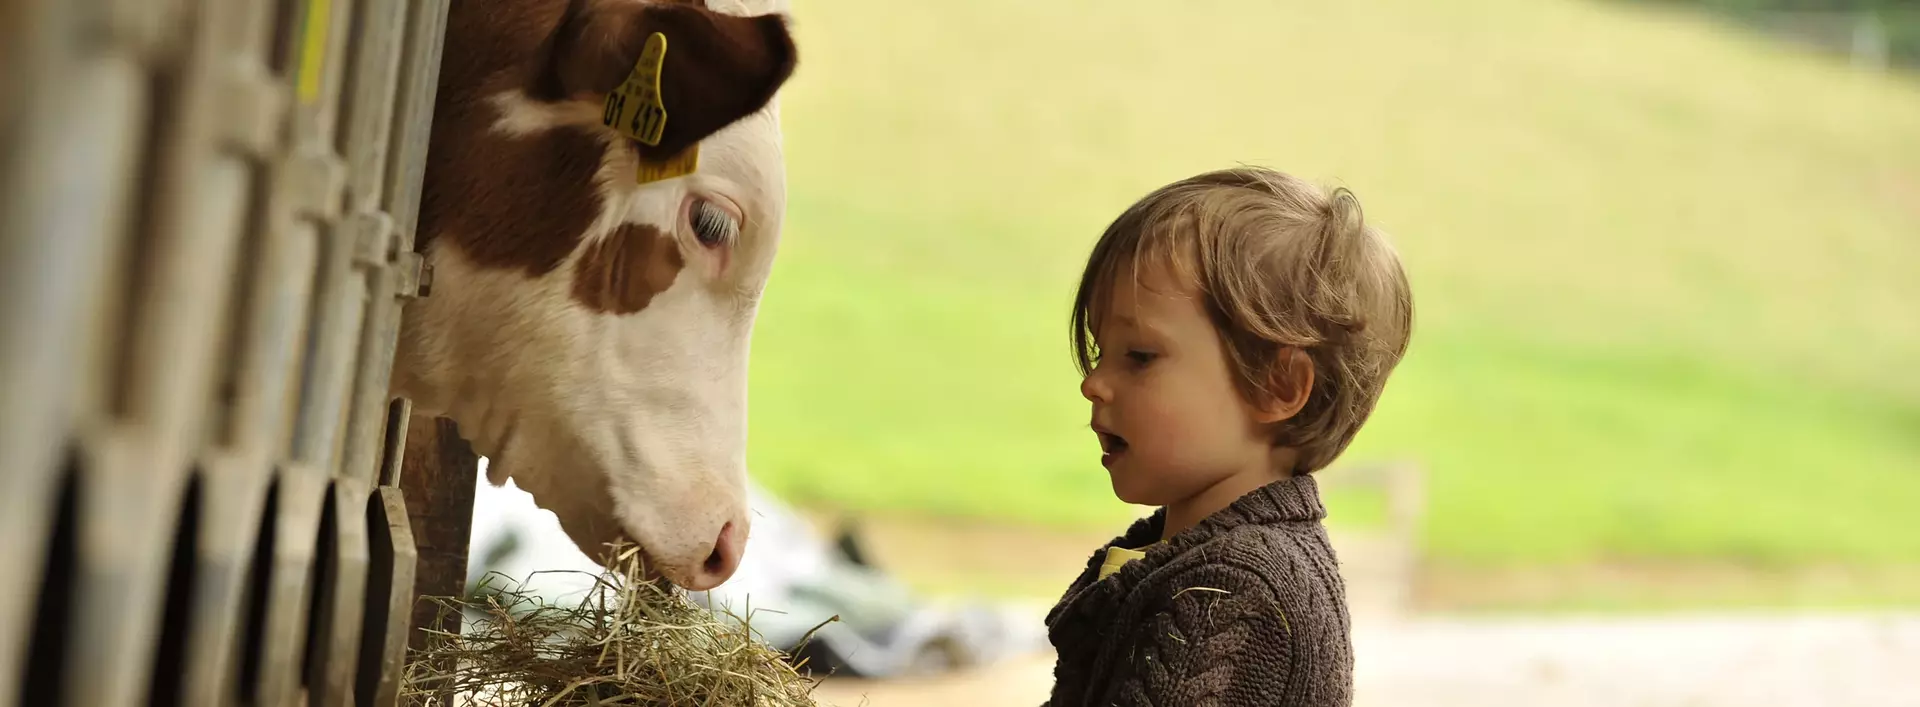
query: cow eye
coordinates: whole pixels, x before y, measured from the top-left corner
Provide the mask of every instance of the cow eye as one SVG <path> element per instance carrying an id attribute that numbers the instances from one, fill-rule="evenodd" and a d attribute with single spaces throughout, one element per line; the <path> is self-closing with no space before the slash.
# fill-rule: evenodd
<path id="1" fill-rule="evenodd" d="M 696 239 L 703 245 L 711 248 L 730 243 L 737 237 L 739 228 L 737 221 L 728 211 L 709 201 L 697 198 L 692 205 L 690 216 L 691 226 Z"/>

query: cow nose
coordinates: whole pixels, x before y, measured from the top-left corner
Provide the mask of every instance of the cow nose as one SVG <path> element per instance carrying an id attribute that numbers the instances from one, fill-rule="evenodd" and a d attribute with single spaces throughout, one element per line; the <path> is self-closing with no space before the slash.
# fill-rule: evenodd
<path id="1" fill-rule="evenodd" d="M 728 580 L 737 569 L 743 552 L 744 540 L 741 533 L 737 531 L 734 523 L 728 522 L 722 528 L 715 542 L 713 550 L 703 563 L 693 571 L 687 590 L 702 591 L 713 589 Z"/>

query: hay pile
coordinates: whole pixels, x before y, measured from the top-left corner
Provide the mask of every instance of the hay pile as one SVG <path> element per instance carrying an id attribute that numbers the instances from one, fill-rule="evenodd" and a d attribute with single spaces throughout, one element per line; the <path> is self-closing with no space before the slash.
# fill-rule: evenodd
<path id="1" fill-rule="evenodd" d="M 488 707 L 676 707 L 702 705 L 757 707 L 814 707 L 811 693 L 816 682 L 804 677 L 775 650 L 751 637 L 751 613 L 732 622 L 688 600 L 679 590 L 629 578 L 638 577 L 638 552 L 622 548 L 615 563 L 598 576 L 577 605 L 563 605 L 542 600 L 504 577 L 492 575 L 468 598 L 432 597 L 441 611 L 466 614 L 462 633 L 432 632 L 429 648 L 411 654 L 402 693 L 406 704 Z"/>

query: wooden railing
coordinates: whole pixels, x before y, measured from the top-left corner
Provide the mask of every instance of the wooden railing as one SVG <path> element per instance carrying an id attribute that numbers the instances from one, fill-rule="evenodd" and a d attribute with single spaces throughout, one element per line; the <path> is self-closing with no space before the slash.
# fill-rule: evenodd
<path id="1" fill-rule="evenodd" d="M 448 0 L 13 0 L 0 9 L 0 707 L 179 705 L 395 705 L 412 612 L 416 550 L 398 473 L 409 407 L 387 393 L 401 305 L 418 293 L 422 272 L 412 239 Z"/>

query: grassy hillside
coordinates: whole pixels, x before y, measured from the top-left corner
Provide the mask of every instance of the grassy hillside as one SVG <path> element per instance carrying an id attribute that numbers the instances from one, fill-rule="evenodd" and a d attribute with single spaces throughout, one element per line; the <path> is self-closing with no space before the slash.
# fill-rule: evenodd
<path id="1" fill-rule="evenodd" d="M 1417 458 L 1431 471 L 1427 543 L 1442 560 L 1470 565 L 1636 558 L 1878 562 L 1920 556 L 1910 518 L 1920 494 L 1920 81 L 1866 74 L 1686 16 L 1569 0 L 1349 0 L 1345 2 L 998 0 L 940 3 L 795 0 L 804 61 L 783 107 L 791 166 L 791 222 L 754 342 L 751 459 L 756 476 L 798 502 L 1080 525 L 1121 522 L 1134 512 L 1112 499 L 1090 435 L 1064 335 L 1070 292 L 1092 238 L 1125 204 L 1160 183 L 1204 169 L 1252 161 L 1357 190 L 1372 220 L 1398 239 L 1414 278 L 1419 319 L 1413 351 L 1348 459 Z"/>

